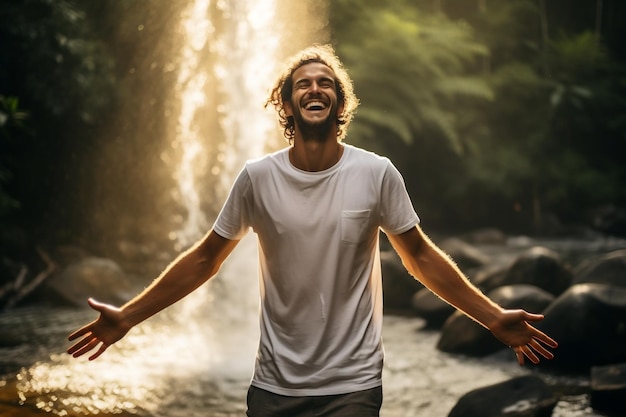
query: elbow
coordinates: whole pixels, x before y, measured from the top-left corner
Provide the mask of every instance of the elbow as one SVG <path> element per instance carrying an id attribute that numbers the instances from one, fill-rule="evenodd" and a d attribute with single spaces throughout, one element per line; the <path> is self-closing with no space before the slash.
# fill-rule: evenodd
<path id="1" fill-rule="evenodd" d="M 201 257 L 196 264 L 198 270 L 204 281 L 208 280 L 217 274 L 221 267 L 221 263 L 218 263 L 214 260 L 209 258 Z"/>

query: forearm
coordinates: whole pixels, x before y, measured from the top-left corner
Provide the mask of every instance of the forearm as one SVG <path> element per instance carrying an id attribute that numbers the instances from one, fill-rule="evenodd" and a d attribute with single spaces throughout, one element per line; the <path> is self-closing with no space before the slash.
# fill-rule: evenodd
<path id="1" fill-rule="evenodd" d="M 132 327 L 180 300 L 204 283 L 211 275 L 202 266 L 198 267 L 194 259 L 193 253 L 185 253 L 171 264 L 146 288 L 138 295 L 121 307 L 122 315 L 128 325 Z"/>
<path id="2" fill-rule="evenodd" d="M 488 298 L 476 287 L 469 281 L 455 263 L 425 235 L 420 233 L 405 239 L 392 238 L 391 240 L 403 263 L 409 273 L 421 282 L 434 293 L 445 301 L 466 314 L 484 326 L 488 328 L 501 317 L 503 309 Z"/>
<path id="3" fill-rule="evenodd" d="M 211 232 L 206 238 L 182 254 L 175 260 L 145 289 L 138 295 L 120 308 L 126 326 L 132 327 L 180 300 L 192 292 L 216 274 L 224 260 L 237 243 L 225 240 Z"/>
<path id="4" fill-rule="evenodd" d="M 493 302 L 471 283 L 453 261 L 439 249 L 429 246 L 419 262 L 412 267 L 411 273 L 435 293 L 444 300 L 465 313 L 486 327 L 490 328 L 490 323 L 496 322 L 503 309 Z"/>

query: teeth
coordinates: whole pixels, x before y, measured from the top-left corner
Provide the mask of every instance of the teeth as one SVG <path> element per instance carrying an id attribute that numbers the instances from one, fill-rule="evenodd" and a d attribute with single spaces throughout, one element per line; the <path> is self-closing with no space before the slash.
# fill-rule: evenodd
<path id="1" fill-rule="evenodd" d="M 325 104 L 323 102 L 319 101 L 314 101 L 306 104 L 305 109 L 309 110 L 315 108 L 323 109 L 325 108 Z"/>

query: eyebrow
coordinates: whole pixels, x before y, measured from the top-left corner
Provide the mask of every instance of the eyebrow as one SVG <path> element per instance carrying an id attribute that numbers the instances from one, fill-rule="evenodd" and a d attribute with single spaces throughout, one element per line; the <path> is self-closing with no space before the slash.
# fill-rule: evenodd
<path id="1" fill-rule="evenodd" d="M 295 79 L 294 85 L 298 85 L 303 83 L 310 82 L 310 80 L 314 78 L 319 82 L 331 82 L 336 85 L 336 81 L 335 78 L 325 75 L 317 77 L 302 77 L 296 80 Z"/>

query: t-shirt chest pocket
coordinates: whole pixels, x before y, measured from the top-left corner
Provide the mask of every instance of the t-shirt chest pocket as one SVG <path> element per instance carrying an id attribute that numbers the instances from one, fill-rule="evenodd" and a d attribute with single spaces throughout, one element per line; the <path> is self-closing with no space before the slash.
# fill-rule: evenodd
<path id="1" fill-rule="evenodd" d="M 364 239 L 370 219 L 370 214 L 371 210 L 343 210 L 341 218 L 341 231 L 342 241 L 350 243 L 358 243 Z"/>

